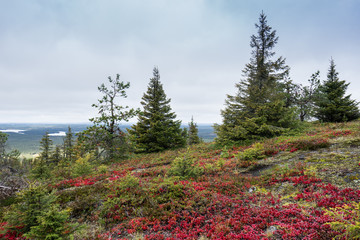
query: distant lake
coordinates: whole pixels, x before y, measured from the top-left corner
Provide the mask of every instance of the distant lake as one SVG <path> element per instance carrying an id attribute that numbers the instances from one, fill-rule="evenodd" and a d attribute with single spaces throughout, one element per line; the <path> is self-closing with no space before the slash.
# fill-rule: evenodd
<path id="1" fill-rule="evenodd" d="M 25 156 L 30 156 L 35 154 L 39 152 L 39 145 L 40 141 L 46 132 L 47 130 L 50 136 L 53 141 L 53 145 L 62 145 L 64 136 L 68 130 L 68 126 L 70 126 L 73 133 L 77 133 L 82 131 L 86 129 L 91 124 L 17 124 L 4 124 L 0 123 L 0 131 L 5 133 L 8 135 L 7 148 L 9 150 L 13 149 L 17 149 Z M 211 142 L 216 136 L 212 127 L 212 124 L 198 124 L 199 136 L 202 139 L 207 142 Z M 126 130 L 126 128 L 130 128 L 131 124 L 125 124 L 121 125 L 121 129 Z M 183 125 L 183 127 L 188 127 L 188 125 Z"/>

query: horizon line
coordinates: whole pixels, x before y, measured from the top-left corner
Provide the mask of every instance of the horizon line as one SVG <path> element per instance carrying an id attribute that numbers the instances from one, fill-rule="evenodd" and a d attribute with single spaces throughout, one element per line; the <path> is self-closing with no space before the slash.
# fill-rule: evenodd
<path id="1" fill-rule="evenodd" d="M 90 122 L 0 122 L 0 124 L 53 124 L 64 125 L 79 124 L 88 125 L 92 125 L 92 123 Z M 218 124 L 220 123 L 198 122 L 193 122 L 198 125 L 200 124 L 203 125 L 211 125 Z M 120 125 L 130 125 L 138 123 L 136 122 L 127 122 L 123 123 L 118 124 Z M 188 125 L 187 123 L 183 123 L 180 125 Z"/>

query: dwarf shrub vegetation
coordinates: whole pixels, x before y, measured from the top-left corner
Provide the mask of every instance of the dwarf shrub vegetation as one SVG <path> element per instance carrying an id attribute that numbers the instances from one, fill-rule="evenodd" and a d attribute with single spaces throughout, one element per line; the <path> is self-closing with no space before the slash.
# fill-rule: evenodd
<path id="1" fill-rule="evenodd" d="M 265 157 L 264 152 L 264 148 L 263 144 L 259 143 L 256 143 L 251 147 L 247 149 L 242 152 L 240 152 L 237 156 L 240 161 L 246 160 L 247 161 L 253 161 L 259 159 L 261 159 Z"/>
<path id="2" fill-rule="evenodd" d="M 76 177 L 84 175 L 87 175 L 92 173 L 93 169 L 94 166 L 91 163 L 92 155 L 90 154 L 88 154 L 83 157 L 79 157 L 75 162 L 75 163 L 72 169 L 73 176 Z"/>
<path id="3" fill-rule="evenodd" d="M 171 168 L 168 172 L 169 176 L 177 176 L 183 179 L 191 178 L 195 178 L 199 176 L 203 173 L 202 169 L 194 164 L 194 162 L 192 158 L 186 154 L 182 157 L 179 157 L 175 159 L 172 163 Z"/>
<path id="4" fill-rule="evenodd" d="M 335 220 L 327 224 L 335 230 L 341 232 L 345 231 L 344 233 L 335 237 L 334 239 L 360 239 L 360 202 L 353 202 L 346 204 L 342 207 L 332 208 L 328 210 L 325 210 L 327 215 L 331 216 Z"/>
<path id="5" fill-rule="evenodd" d="M 126 219 L 130 216 L 142 217 L 149 216 L 155 217 L 170 211 L 173 211 L 180 207 L 185 207 L 185 192 L 187 187 L 180 183 L 178 177 L 163 178 L 161 177 L 156 178 L 153 183 L 146 183 L 140 182 L 138 178 L 130 174 L 128 174 L 119 182 L 115 186 L 111 186 L 111 188 L 116 189 L 107 199 L 103 204 L 101 213 L 102 217 L 102 223 L 106 226 L 110 226 L 115 223 Z"/>

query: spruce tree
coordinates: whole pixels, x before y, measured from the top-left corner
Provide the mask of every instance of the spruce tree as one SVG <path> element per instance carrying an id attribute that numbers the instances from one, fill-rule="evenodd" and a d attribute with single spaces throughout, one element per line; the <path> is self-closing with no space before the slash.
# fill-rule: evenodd
<path id="1" fill-rule="evenodd" d="M 46 131 L 46 132 L 43 136 L 43 137 L 40 142 L 40 150 L 42 150 L 41 154 L 40 152 L 40 157 L 43 161 L 48 162 L 50 158 L 50 155 L 52 147 L 52 140 L 50 138 L 48 131 Z"/>
<path id="2" fill-rule="evenodd" d="M 143 111 L 138 116 L 138 122 L 129 129 L 128 130 L 131 139 L 137 152 L 158 152 L 163 150 L 175 148 L 184 146 L 186 143 L 186 131 L 181 128 L 181 120 L 176 120 L 176 114 L 171 111 L 170 102 L 172 100 L 167 98 L 162 85 L 158 68 L 154 66 L 153 73 L 153 78 L 151 78 L 148 87 L 147 92 L 143 95 L 141 103 L 143 107 Z"/>
<path id="3" fill-rule="evenodd" d="M 50 164 L 52 145 L 52 141 L 50 138 L 48 131 L 47 130 L 40 142 L 40 150 L 42 150 L 39 157 L 36 160 L 36 165 L 32 170 L 32 174 L 34 178 L 40 178 L 45 179 L 49 177 L 50 171 L 49 164 Z"/>
<path id="4" fill-rule="evenodd" d="M 322 83 L 319 88 L 319 93 L 318 98 L 316 102 L 316 112 L 315 116 L 321 121 L 326 122 L 339 122 L 350 121 L 356 119 L 360 117 L 358 106 L 357 108 L 358 103 L 350 99 L 351 95 L 345 96 L 347 88 L 350 85 L 344 80 L 339 80 L 338 73 L 335 68 L 335 64 L 333 59 L 330 60 L 330 65 L 327 76 L 327 80 Z"/>
<path id="5" fill-rule="evenodd" d="M 285 59 L 281 57 L 273 60 L 275 52 L 272 50 L 278 41 L 277 33 L 267 23 L 266 15 L 261 13 L 259 19 L 259 23 L 254 25 L 257 29 L 257 34 L 251 36 L 250 45 L 252 49 L 250 62 L 245 67 L 243 71 L 243 78 L 236 86 L 238 91 L 236 95 L 228 95 L 225 102 L 226 108 L 220 112 L 224 120 L 222 125 L 215 125 L 215 131 L 217 135 L 216 142 L 222 144 L 232 143 L 243 140 L 250 139 L 257 139 L 263 137 L 270 137 L 281 133 L 294 124 L 294 113 L 292 109 L 286 105 L 287 96 L 285 90 L 289 71 L 289 67 L 285 64 Z"/>
<path id="6" fill-rule="evenodd" d="M 0 132 L 0 166 L 4 164 L 5 164 L 6 154 L 6 144 L 8 137 L 8 135 L 4 133 Z"/>
<path id="7" fill-rule="evenodd" d="M 194 123 L 193 118 L 192 116 L 191 121 L 189 124 L 188 137 L 188 145 L 191 145 L 200 143 L 200 139 L 198 135 L 198 128 L 196 123 Z"/>
<path id="8" fill-rule="evenodd" d="M 67 210 L 61 210 L 60 205 L 56 203 L 57 197 L 53 191 L 49 193 L 45 186 L 40 185 L 38 186 L 30 182 L 30 186 L 19 193 L 15 204 L 12 205 L 8 212 L 5 213 L 5 219 L 9 224 L 7 229 L 22 233 L 29 239 L 71 239 L 77 225 L 69 223 L 70 212 Z M 23 226 L 20 229 L 19 226 Z"/>
<path id="9" fill-rule="evenodd" d="M 72 130 L 70 126 L 68 126 L 68 130 L 64 139 L 63 138 L 64 158 L 67 160 L 71 162 L 73 158 L 73 152 L 74 142 Z"/>
<path id="10" fill-rule="evenodd" d="M 54 152 L 52 154 L 51 159 L 52 157 L 52 162 L 56 164 L 56 165 L 60 163 L 59 162 L 62 160 L 61 147 L 62 146 L 56 145 L 55 148 Z"/>

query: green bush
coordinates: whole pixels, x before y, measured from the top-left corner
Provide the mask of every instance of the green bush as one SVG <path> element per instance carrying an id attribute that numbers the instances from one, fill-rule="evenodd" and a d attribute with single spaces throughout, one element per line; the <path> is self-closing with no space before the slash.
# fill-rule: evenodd
<path id="1" fill-rule="evenodd" d="M 74 230 L 75 225 L 67 223 L 70 214 L 68 210 L 61 210 L 60 212 L 58 205 L 51 205 L 47 211 L 44 211 L 41 215 L 37 216 L 37 224 L 38 225 L 31 227 L 30 231 L 24 234 L 25 237 L 32 239 L 58 240 L 69 239 L 72 234 Z"/>
<path id="2" fill-rule="evenodd" d="M 259 143 L 255 143 L 253 146 L 247 149 L 242 152 L 238 153 L 237 158 L 241 161 L 253 161 L 259 159 L 261 159 L 265 157 L 264 152 L 264 148 L 263 144 Z"/>
<path id="3" fill-rule="evenodd" d="M 139 179 L 132 175 L 128 174 L 114 185 L 110 186 L 111 189 L 113 189 L 113 193 L 108 196 L 102 207 L 101 212 L 102 223 L 108 226 L 113 223 L 126 219 L 129 215 L 138 216 L 148 215 L 148 213 L 143 210 L 152 210 L 154 206 L 149 207 L 150 202 L 149 199 L 149 194 L 145 187 L 140 183 Z"/>
<path id="4" fill-rule="evenodd" d="M 57 198 L 54 192 L 49 193 L 45 187 L 41 185 L 30 184 L 29 188 L 26 189 L 19 193 L 17 203 L 12 206 L 9 211 L 5 213 L 4 219 L 8 222 L 8 229 L 24 234 L 24 236 L 33 239 L 66 239 L 70 238 L 75 230 L 75 225 L 68 223 L 69 214 L 69 210 L 61 210 L 59 204 L 55 203 Z"/>
<path id="5" fill-rule="evenodd" d="M 168 171 L 168 175 L 173 176 L 177 176 L 181 178 L 179 179 L 195 178 L 199 176 L 203 173 L 203 169 L 195 165 L 191 157 L 187 156 L 187 154 L 186 153 L 183 157 L 179 157 L 177 158 L 172 162 L 170 170 Z"/>
<path id="6" fill-rule="evenodd" d="M 72 175 L 75 177 L 92 174 L 91 173 L 93 172 L 93 166 L 91 163 L 92 156 L 91 154 L 87 154 L 85 157 L 81 157 L 76 160 L 74 165 L 72 168 Z"/>
<path id="7" fill-rule="evenodd" d="M 33 168 L 31 171 L 31 177 L 34 179 L 46 179 L 50 178 L 50 169 L 47 163 L 40 157 L 35 160 L 35 163 Z"/>
<path id="8" fill-rule="evenodd" d="M 170 178 L 158 179 L 162 182 L 152 184 L 151 191 L 152 196 L 154 201 L 157 205 L 161 205 L 162 211 L 169 211 L 171 212 L 177 210 L 182 210 L 178 208 L 186 207 L 184 202 L 186 201 L 185 190 L 186 192 L 187 187 L 182 184 L 177 183 L 177 177 L 172 177 Z"/>
<path id="9" fill-rule="evenodd" d="M 103 165 L 101 165 L 97 167 L 97 171 L 102 174 L 103 174 L 107 173 L 108 169 L 108 167 L 107 166 L 102 164 Z"/>
<path id="10" fill-rule="evenodd" d="M 230 156 L 229 151 L 227 146 L 224 146 L 224 147 L 221 152 L 220 155 L 221 158 L 229 158 Z"/>

